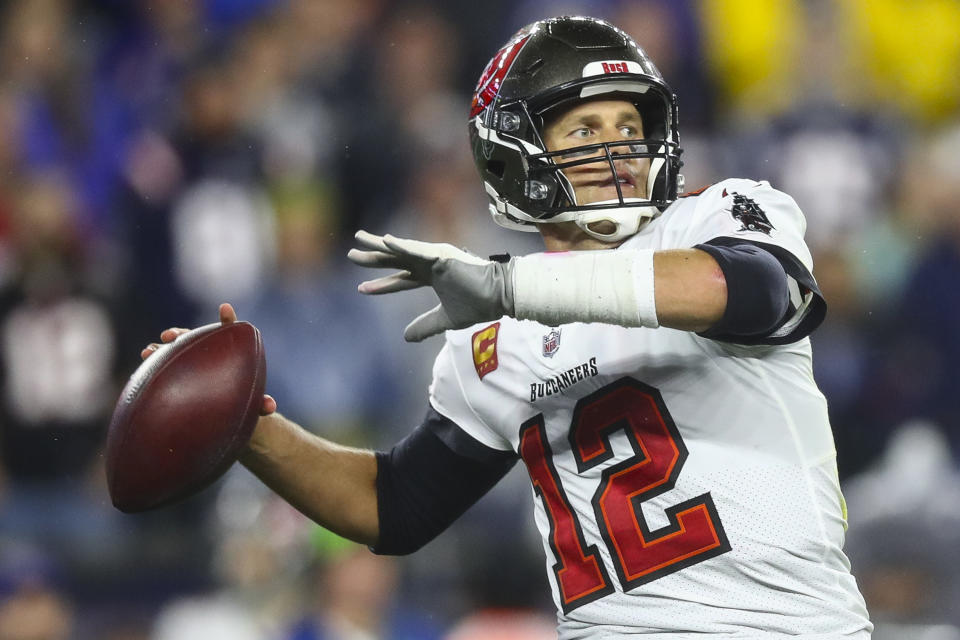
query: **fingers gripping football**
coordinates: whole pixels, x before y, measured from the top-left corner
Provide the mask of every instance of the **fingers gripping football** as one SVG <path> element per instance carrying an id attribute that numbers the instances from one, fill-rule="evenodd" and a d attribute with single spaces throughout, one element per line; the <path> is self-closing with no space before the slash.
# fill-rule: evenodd
<path id="1" fill-rule="evenodd" d="M 178 327 L 172 327 L 161 332 L 160 337 L 161 343 L 151 343 L 141 350 L 141 359 L 145 360 L 154 354 L 163 346 L 173 342 L 182 335 L 190 332 L 190 329 Z M 231 304 L 227 303 L 222 303 L 219 308 L 219 318 L 222 325 L 226 325 L 231 324 L 237 321 L 237 315 Z M 277 411 L 277 404 L 275 399 L 269 394 L 264 394 L 262 403 L 260 409 L 260 415 L 268 415 Z"/>
<path id="2" fill-rule="evenodd" d="M 405 340 L 416 342 L 449 329 L 465 328 L 477 323 L 498 319 L 513 312 L 512 289 L 510 281 L 510 263 L 500 263 L 480 258 L 449 244 L 431 243 L 371 234 L 360 230 L 355 237 L 362 249 L 352 249 L 348 254 L 348 259 L 361 266 L 375 268 L 391 268 L 400 270 L 393 274 L 361 283 L 357 289 L 362 293 L 376 295 L 396 292 L 430 285 L 440 298 L 440 305 L 419 316 L 405 328 Z"/>

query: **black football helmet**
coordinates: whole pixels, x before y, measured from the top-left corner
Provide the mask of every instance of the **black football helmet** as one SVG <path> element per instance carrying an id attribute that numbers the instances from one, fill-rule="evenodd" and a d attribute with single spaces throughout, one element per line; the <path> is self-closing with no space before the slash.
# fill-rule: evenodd
<path id="1" fill-rule="evenodd" d="M 630 36 L 609 23 L 595 18 L 563 16 L 535 22 L 518 32 L 489 62 L 480 78 L 473 97 L 469 125 L 473 156 L 491 201 L 490 212 L 498 225 L 533 232 L 535 223 L 574 221 L 590 235 L 604 241 L 617 241 L 636 233 L 641 223 L 660 214 L 683 189 L 675 96 L 649 58 Z M 595 97 L 626 99 L 635 105 L 643 121 L 644 139 L 591 144 L 549 152 L 542 139 L 545 120 L 553 111 Z M 572 185 L 563 172 L 564 168 L 602 162 L 616 176 L 615 159 L 649 158 L 651 163 L 644 198 L 624 197 L 619 181 L 615 180 L 617 199 L 579 205 Z M 602 235 L 587 226 L 606 219 L 617 226 L 614 232 Z"/>

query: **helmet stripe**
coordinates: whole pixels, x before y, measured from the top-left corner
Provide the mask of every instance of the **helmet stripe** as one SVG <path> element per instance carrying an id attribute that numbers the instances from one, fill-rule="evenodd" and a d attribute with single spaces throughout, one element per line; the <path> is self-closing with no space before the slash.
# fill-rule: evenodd
<path id="1" fill-rule="evenodd" d="M 481 76 L 476 87 L 471 105 L 470 118 L 476 117 L 496 98 L 499 93 L 502 81 L 508 72 L 514 60 L 530 37 L 529 33 L 503 47 L 488 63 Z"/>

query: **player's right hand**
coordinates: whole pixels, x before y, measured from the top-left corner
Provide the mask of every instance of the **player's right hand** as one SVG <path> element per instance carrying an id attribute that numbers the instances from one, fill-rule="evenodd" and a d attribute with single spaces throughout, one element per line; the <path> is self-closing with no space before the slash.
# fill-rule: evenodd
<path id="1" fill-rule="evenodd" d="M 145 360 L 158 350 L 162 345 L 175 341 L 177 337 L 186 333 L 191 330 L 185 328 L 175 327 L 164 330 L 160 335 L 161 343 L 151 343 L 144 348 L 141 352 L 141 359 Z M 231 324 L 237 321 L 237 316 L 235 311 L 230 303 L 222 303 L 219 308 L 219 314 L 220 320 L 222 325 Z M 259 414 L 264 416 L 276 412 L 277 408 L 276 400 L 271 396 L 265 393 Z"/>

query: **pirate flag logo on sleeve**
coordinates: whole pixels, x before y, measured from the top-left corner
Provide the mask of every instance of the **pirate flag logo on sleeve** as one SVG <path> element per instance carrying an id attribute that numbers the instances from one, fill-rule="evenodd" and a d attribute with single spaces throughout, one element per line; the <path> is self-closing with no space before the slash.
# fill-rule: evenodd
<path id="1" fill-rule="evenodd" d="M 762 208 L 753 200 L 739 193 L 733 192 L 733 204 L 731 212 L 732 216 L 740 222 L 742 226 L 738 231 L 750 231 L 763 233 L 769 236 L 774 227 L 770 222 Z M 727 195 L 726 190 L 723 195 Z"/>

